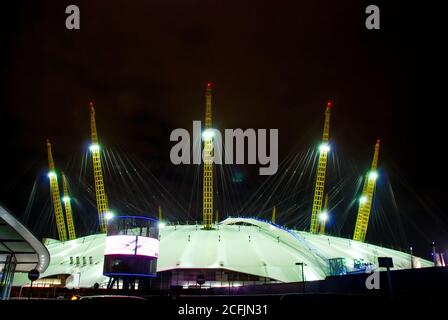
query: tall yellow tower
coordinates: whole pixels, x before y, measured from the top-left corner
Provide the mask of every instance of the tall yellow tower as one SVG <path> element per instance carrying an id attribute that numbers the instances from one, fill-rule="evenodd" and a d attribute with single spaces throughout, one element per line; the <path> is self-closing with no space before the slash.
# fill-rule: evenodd
<path id="1" fill-rule="evenodd" d="M 204 129 L 202 136 L 204 142 L 203 167 L 203 224 L 205 230 L 211 230 L 213 221 L 213 142 L 212 119 L 211 89 L 211 84 L 208 82 L 206 90 L 206 107 Z"/>
<path id="2" fill-rule="evenodd" d="M 62 207 L 59 188 L 54 162 L 52 154 L 51 142 L 47 139 L 46 143 L 47 147 L 48 160 L 49 166 L 49 170 L 48 175 L 50 183 L 50 188 L 55 217 L 59 240 L 62 241 L 67 241 L 67 236 L 65 222 Z"/>
<path id="3" fill-rule="evenodd" d="M 64 205 L 68 231 L 69 239 L 71 240 L 76 239 L 76 235 L 74 225 L 72 213 L 71 202 L 70 195 L 69 197 L 68 184 L 67 179 L 63 171 L 62 174 L 63 194 L 63 198 L 62 198 Z"/>
<path id="4" fill-rule="evenodd" d="M 271 222 L 275 224 L 276 222 L 276 207 L 275 205 L 272 209 L 272 215 Z"/>
<path id="5" fill-rule="evenodd" d="M 364 241 L 367 231 L 371 209 L 376 182 L 378 176 L 377 169 L 379 153 L 380 145 L 380 140 L 378 139 L 375 145 L 373 158 L 370 171 L 366 175 L 364 183 L 361 197 L 359 201 L 359 207 L 354 233 L 353 240 Z"/>
<path id="6" fill-rule="evenodd" d="M 99 229 L 101 233 L 105 233 L 107 230 L 106 215 L 109 211 L 108 201 L 107 196 L 105 190 L 104 183 L 101 160 L 100 151 L 100 146 L 98 142 L 98 138 L 96 126 L 95 115 L 95 110 L 94 106 L 92 102 L 90 102 L 90 106 L 91 134 L 91 141 L 90 150 L 92 154 L 93 164 L 94 182 L 95 186 L 97 207 L 98 211 L 99 225 Z"/>
<path id="7" fill-rule="evenodd" d="M 315 234 L 318 233 L 318 217 L 322 210 L 322 205 L 324 193 L 325 185 L 325 181 L 327 162 L 327 158 L 330 147 L 328 143 L 329 139 L 330 119 L 330 115 L 332 106 L 332 102 L 328 100 L 325 112 L 325 117 L 323 133 L 322 138 L 322 142 L 319 147 L 319 158 L 316 179 L 314 195 L 313 202 L 311 219 L 310 232 Z"/>

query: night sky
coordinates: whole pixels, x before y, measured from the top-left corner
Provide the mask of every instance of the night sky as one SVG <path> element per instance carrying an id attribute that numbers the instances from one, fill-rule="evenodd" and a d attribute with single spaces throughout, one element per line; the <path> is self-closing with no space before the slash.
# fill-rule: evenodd
<path id="1" fill-rule="evenodd" d="M 381 230 L 375 227 L 367 239 L 399 246 L 415 245 L 424 256 L 435 239 L 445 251 L 448 247 L 448 219 L 444 205 L 447 175 L 438 152 L 443 144 L 441 107 L 433 97 L 433 57 L 426 27 L 418 23 L 420 8 L 412 1 L 375 2 L 357 1 L 158 1 L 18 1 L 10 2 L 2 8 L 2 48 L 0 59 L 0 123 L 3 167 L 0 171 L 0 201 L 19 218 L 23 217 L 34 181 L 38 181 L 38 194 L 25 223 L 39 236 L 54 236 L 55 228 L 49 217 L 42 218 L 40 208 L 49 197 L 48 186 L 42 176 L 47 168 L 45 138 L 52 139 L 57 164 L 75 167 L 85 152 L 89 137 L 89 101 L 94 101 L 97 109 L 97 124 L 102 144 L 138 159 L 147 166 L 164 187 L 181 201 L 190 195 L 183 195 L 176 181 L 182 173 L 169 163 L 170 131 L 179 127 L 191 130 L 192 120 L 203 119 L 205 83 L 213 82 L 214 123 L 217 128 L 279 128 L 279 161 L 295 150 L 302 150 L 319 143 L 325 104 L 328 99 L 334 100 L 330 138 L 338 153 L 355 165 L 353 174 L 362 174 L 370 163 L 375 139 L 381 138 L 380 170 L 390 179 L 405 228 L 406 238 L 396 243 L 388 240 L 395 229 Z M 367 4 L 378 4 L 381 11 L 381 30 L 369 31 L 364 27 Z M 255 191 L 265 178 L 257 176 L 257 169 L 244 167 L 239 171 L 248 193 Z M 65 6 L 77 4 L 81 12 L 81 30 L 65 29 Z M 94 207 L 80 204 L 75 210 L 85 209 L 94 220 Z M 352 224 L 341 235 L 351 237 Z M 73 174 L 73 189 L 83 189 L 77 183 Z M 200 219 L 200 214 L 190 212 L 190 219 Z M 88 233 L 89 226 L 84 222 L 81 233 Z M 350 213 L 351 219 L 357 215 L 355 207 Z M 82 213 L 75 213 L 75 220 L 80 220 Z M 186 220 L 177 214 L 176 219 Z"/>

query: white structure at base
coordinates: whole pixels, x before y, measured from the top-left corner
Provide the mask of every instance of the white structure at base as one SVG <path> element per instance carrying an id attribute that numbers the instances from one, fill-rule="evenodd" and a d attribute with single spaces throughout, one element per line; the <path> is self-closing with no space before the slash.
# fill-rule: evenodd
<path id="1" fill-rule="evenodd" d="M 214 226 L 215 230 L 202 230 L 202 225 L 168 225 L 160 229 L 160 253 L 157 270 L 161 271 L 195 269 L 224 269 L 269 278 L 275 281 L 284 282 L 301 281 L 301 271 L 295 263 L 305 263 L 304 272 L 306 280 L 320 280 L 329 275 L 329 258 L 343 258 L 349 272 L 352 268 L 356 259 L 377 266 L 377 257 L 392 257 L 396 269 L 411 269 L 411 255 L 402 252 L 348 239 L 297 231 L 288 230 L 272 223 L 251 218 L 229 218 Z M 102 275 L 105 234 L 97 234 L 64 242 L 51 240 L 46 244 L 51 256 L 51 264 L 41 277 L 54 277 L 58 275 L 67 275 L 66 288 L 92 287 L 96 282 L 102 286 L 110 279 Z M 433 263 L 413 256 L 414 267 L 432 267 Z M 26 276 L 16 276 L 15 285 L 22 285 L 28 282 Z"/>

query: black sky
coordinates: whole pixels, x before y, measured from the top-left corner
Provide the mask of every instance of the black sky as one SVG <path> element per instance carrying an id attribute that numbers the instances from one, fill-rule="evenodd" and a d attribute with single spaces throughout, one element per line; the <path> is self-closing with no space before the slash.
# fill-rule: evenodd
<path id="1" fill-rule="evenodd" d="M 3 168 L 0 173 L 1 183 L 0 201 L 20 217 L 24 210 L 34 175 L 46 166 L 44 139 L 50 136 L 62 164 L 75 154 L 81 155 L 89 134 L 88 101 L 96 102 L 101 139 L 105 145 L 114 145 L 151 163 L 153 172 L 163 181 L 163 174 L 169 169 L 169 133 L 176 127 L 191 128 L 191 121 L 202 119 L 205 82 L 212 81 L 214 88 L 215 125 L 219 128 L 279 128 L 280 160 L 288 154 L 296 144 L 307 146 L 317 142 L 320 134 L 323 108 L 327 99 L 333 99 L 332 137 L 339 151 L 364 167 L 369 163 L 374 141 L 379 136 L 383 142 L 381 158 L 391 175 L 399 176 L 405 187 L 398 188 L 402 201 L 400 205 L 422 230 L 426 237 L 407 235 L 424 249 L 432 237 L 447 246 L 447 219 L 443 205 L 447 185 L 440 182 L 447 172 L 440 172 L 439 149 L 443 142 L 440 106 L 433 97 L 433 55 L 426 28 L 419 23 L 420 8 L 412 1 L 375 2 L 381 8 L 381 30 L 369 31 L 364 26 L 366 1 L 156 1 L 41 1 L 9 3 L 3 11 L 1 67 L 1 129 Z M 69 4 L 79 5 L 81 12 L 81 30 L 70 31 L 65 28 L 65 7 Z M 249 176 L 248 183 L 256 187 L 260 177 Z"/>

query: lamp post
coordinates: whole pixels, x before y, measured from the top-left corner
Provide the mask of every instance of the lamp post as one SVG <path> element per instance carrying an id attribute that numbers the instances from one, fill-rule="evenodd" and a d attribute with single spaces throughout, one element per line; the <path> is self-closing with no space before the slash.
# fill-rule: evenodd
<path id="1" fill-rule="evenodd" d="M 304 266 L 306 266 L 306 264 L 302 262 L 296 262 L 295 265 L 301 266 L 301 274 L 302 278 L 301 276 L 302 282 L 302 290 L 304 294 L 305 291 L 305 283 L 304 270 Z"/>
<path id="2" fill-rule="evenodd" d="M 434 240 L 431 245 L 432 245 L 432 256 L 435 268 L 437 265 L 437 261 L 436 250 L 436 246 Z"/>

